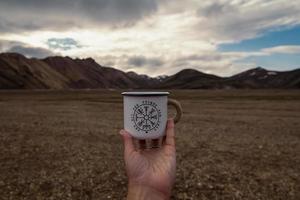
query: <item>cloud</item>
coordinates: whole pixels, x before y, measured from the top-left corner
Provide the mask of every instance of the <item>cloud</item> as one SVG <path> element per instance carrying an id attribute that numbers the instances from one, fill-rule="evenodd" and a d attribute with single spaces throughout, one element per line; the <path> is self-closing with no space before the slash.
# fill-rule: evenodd
<path id="1" fill-rule="evenodd" d="M 224 42 L 234 42 L 255 37 L 261 34 L 265 31 L 284 27 L 288 27 L 300 24 L 300 1 L 291 1 L 288 3 L 284 0 L 270 0 L 266 1 L 262 0 L 236 1 L 228 1 L 230 0 L 219 1 L 213 0 L 215 1 L 207 1 L 201 5 L 197 11 L 199 32 L 204 36 L 219 43 Z"/>
<path id="2" fill-rule="evenodd" d="M 171 74 L 186 68 L 193 68 L 203 71 L 223 75 L 227 75 L 241 71 L 245 66 L 250 67 L 256 63 L 241 62 L 244 58 L 269 55 L 278 52 L 298 52 L 298 49 L 285 47 L 266 49 L 256 52 L 219 52 L 218 45 L 226 43 L 238 42 L 245 39 L 254 38 L 273 30 L 279 30 L 295 26 L 300 24 L 300 1 L 272 0 L 203 0 L 199 1 L 191 0 L 61 0 L 47 0 L 43 1 L 37 0 L 0 0 L 0 38 L 10 40 L 20 40 L 23 44 L 10 44 L 10 48 L 15 47 L 18 51 L 29 52 L 15 46 L 20 46 L 24 48 L 48 48 L 48 53 L 59 52 L 64 56 L 79 57 L 94 57 L 101 65 L 112 66 L 124 70 L 133 70 L 151 75 L 166 74 Z"/>
<path id="3" fill-rule="evenodd" d="M 27 57 L 44 58 L 49 56 L 58 55 L 53 52 L 47 49 L 38 47 L 33 47 L 27 44 L 21 42 L 15 41 L 0 40 L 0 51 L 3 52 L 11 52 L 18 53 L 22 54 Z"/>
<path id="4" fill-rule="evenodd" d="M 138 67 L 150 66 L 151 67 L 158 67 L 164 64 L 164 61 L 162 59 L 158 58 L 148 58 L 144 56 L 131 56 L 133 57 L 129 57 L 127 63 L 128 65 Z"/>
<path id="5" fill-rule="evenodd" d="M 234 64 L 234 60 L 235 61 L 239 60 L 245 57 L 247 55 L 241 54 L 238 52 L 221 52 L 211 51 L 209 52 L 199 52 L 196 54 L 192 54 L 176 58 L 172 60 L 170 60 L 170 65 L 172 66 L 171 73 L 175 73 L 185 68 L 192 68 L 207 73 L 211 73 L 221 75 L 229 75 L 239 71 L 242 71 L 244 69 L 243 66 L 239 66 Z"/>
<path id="6" fill-rule="evenodd" d="M 212 1 L 208 3 L 205 6 L 201 7 L 197 10 L 197 14 L 200 16 L 210 17 L 214 17 L 218 16 L 223 15 L 230 12 L 234 12 L 237 10 L 229 3 L 222 2 L 216 1 Z"/>
<path id="7" fill-rule="evenodd" d="M 61 30 L 79 27 L 89 27 L 100 28 L 98 27 L 107 25 L 111 27 L 125 26 L 129 26 L 140 20 L 146 16 L 148 16 L 157 11 L 157 0 L 42 0 L 44 1 L 36 0 L 12 0 L 6 1 L 0 0 L 0 31 L 2 32 L 44 30 Z"/>
<path id="8" fill-rule="evenodd" d="M 82 46 L 78 44 L 78 42 L 72 38 L 51 38 L 47 40 L 47 44 L 50 49 L 68 50 L 70 50 L 76 48 L 81 48 Z"/>
<path id="9" fill-rule="evenodd" d="M 16 41 L 4 40 L 0 40 L 0 50 L 1 52 L 5 51 L 10 48 L 17 45 L 24 45 L 24 43 Z"/>
<path id="10" fill-rule="evenodd" d="M 43 48 L 33 47 L 17 46 L 13 46 L 13 47 L 7 50 L 7 52 L 11 52 L 18 53 L 22 54 L 27 57 L 44 58 L 46 57 L 55 55 L 54 53 L 48 50 Z"/>
<path id="11" fill-rule="evenodd" d="M 159 74 L 160 70 L 165 67 L 169 65 L 166 60 L 162 57 L 149 57 L 133 55 L 125 55 L 127 54 L 119 55 L 108 54 L 106 55 L 100 55 L 92 57 L 100 64 L 100 65 L 105 66 L 113 67 L 124 71 L 134 71 L 138 73 L 151 75 L 155 75 Z"/>
<path id="12" fill-rule="evenodd" d="M 119 66 L 121 65 L 122 67 L 122 64 L 126 63 L 127 57 L 126 58 L 123 56 L 106 55 L 105 55 L 101 56 L 94 56 L 93 59 L 95 59 L 99 64 L 103 66 L 114 67 L 124 70 L 125 69 Z"/>
<path id="13" fill-rule="evenodd" d="M 265 48 L 260 51 L 270 54 L 278 53 L 285 54 L 300 54 L 300 46 L 296 45 L 284 45 L 282 46 L 278 46 L 269 48 Z"/>
<path id="14" fill-rule="evenodd" d="M 188 68 L 193 68 L 203 72 L 216 74 L 221 75 L 230 75 L 244 70 L 250 67 L 256 66 L 251 63 L 238 64 L 234 64 L 234 61 L 237 61 L 251 55 L 259 55 L 262 53 L 256 52 L 249 52 L 245 53 L 235 52 L 219 52 L 211 51 L 209 52 L 199 52 L 196 54 L 192 54 L 184 55 L 176 57 L 153 57 L 135 56 L 137 55 L 130 56 L 124 55 L 118 56 L 114 56 L 110 55 L 94 57 L 97 62 L 102 65 L 111 66 L 120 69 L 124 71 L 134 71 L 141 74 L 147 74 L 153 76 L 162 75 L 166 75 L 174 74 L 183 69 Z M 156 65 L 157 61 L 160 65 Z"/>

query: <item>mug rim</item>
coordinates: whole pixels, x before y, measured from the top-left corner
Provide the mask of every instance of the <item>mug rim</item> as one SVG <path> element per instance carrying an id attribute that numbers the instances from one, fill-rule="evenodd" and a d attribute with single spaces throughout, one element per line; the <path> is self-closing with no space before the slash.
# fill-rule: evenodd
<path id="1" fill-rule="evenodd" d="M 122 92 L 121 94 L 124 96 L 167 96 L 171 93 L 167 92 L 162 92 L 146 91 L 141 91 L 139 92 Z"/>

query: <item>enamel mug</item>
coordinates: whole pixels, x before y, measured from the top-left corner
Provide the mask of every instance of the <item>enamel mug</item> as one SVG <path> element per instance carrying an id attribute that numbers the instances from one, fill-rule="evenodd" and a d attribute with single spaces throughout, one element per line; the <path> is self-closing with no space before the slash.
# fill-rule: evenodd
<path id="1" fill-rule="evenodd" d="M 168 105 L 173 105 L 176 109 L 177 113 L 173 121 L 176 123 L 180 120 L 182 114 L 182 110 L 181 106 L 179 102 L 173 99 L 168 99 L 169 92 L 123 92 L 124 116 L 124 129 L 131 134 L 134 140 L 135 147 L 139 149 L 144 149 L 157 148 L 161 146 L 163 139 L 165 135 L 166 127 L 168 116 Z"/>

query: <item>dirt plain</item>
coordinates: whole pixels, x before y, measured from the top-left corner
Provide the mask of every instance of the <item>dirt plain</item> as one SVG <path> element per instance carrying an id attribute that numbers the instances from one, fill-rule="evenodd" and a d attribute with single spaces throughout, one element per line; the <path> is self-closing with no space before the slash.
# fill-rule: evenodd
<path id="1" fill-rule="evenodd" d="M 300 90 L 236 90 L 220 91 L 189 90 L 185 91 L 171 91 L 171 97 L 180 100 L 185 111 L 180 123 L 176 125 L 177 167 L 176 183 L 173 192 L 172 199 L 285 199 L 283 200 L 300 199 Z M 124 170 L 122 141 L 118 133 L 123 126 L 122 103 L 121 91 L 0 91 L 0 199 L 125 199 L 127 182 Z"/>

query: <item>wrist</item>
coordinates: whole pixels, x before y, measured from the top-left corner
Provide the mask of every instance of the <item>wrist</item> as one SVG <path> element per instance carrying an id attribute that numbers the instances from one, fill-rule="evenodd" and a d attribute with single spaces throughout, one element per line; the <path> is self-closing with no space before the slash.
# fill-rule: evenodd
<path id="1" fill-rule="evenodd" d="M 169 198 L 169 194 L 166 194 L 152 187 L 146 185 L 142 185 L 137 183 L 129 183 L 128 186 L 128 191 L 127 200 L 154 200 L 152 199 L 159 200 L 168 200 Z"/>

